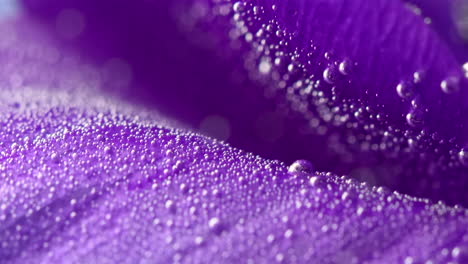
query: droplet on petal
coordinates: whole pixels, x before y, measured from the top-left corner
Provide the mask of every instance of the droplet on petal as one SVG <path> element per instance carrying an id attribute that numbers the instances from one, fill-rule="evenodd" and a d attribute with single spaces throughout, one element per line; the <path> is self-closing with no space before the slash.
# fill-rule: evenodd
<path id="1" fill-rule="evenodd" d="M 298 160 L 294 162 L 289 166 L 288 171 L 291 173 L 312 173 L 314 172 L 314 168 L 311 162 L 306 160 Z"/>
<path id="2" fill-rule="evenodd" d="M 208 222 L 208 225 L 211 231 L 212 230 L 215 234 L 219 234 L 218 235 L 222 233 L 223 229 L 220 219 L 216 217 L 212 217 Z"/>

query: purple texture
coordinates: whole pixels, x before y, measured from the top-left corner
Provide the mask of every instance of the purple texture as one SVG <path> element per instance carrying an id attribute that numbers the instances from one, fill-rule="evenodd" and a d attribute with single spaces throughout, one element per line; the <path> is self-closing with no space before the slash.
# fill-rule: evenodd
<path id="1" fill-rule="evenodd" d="M 3 263 L 300 263 L 429 263 L 466 263 L 468 251 L 467 231 L 468 217 L 465 209 L 448 207 L 442 204 L 432 205 L 428 200 L 416 199 L 382 188 L 373 188 L 344 176 L 338 177 L 330 173 L 308 172 L 310 164 L 301 160 L 288 167 L 277 161 L 266 160 L 197 134 L 161 127 L 158 115 L 131 109 L 121 104 L 95 95 L 90 98 L 86 93 L 58 92 L 22 88 L 0 93 L 0 107 L 2 115 L 2 157 L 0 225 L 0 258 Z"/>
<path id="2" fill-rule="evenodd" d="M 246 1 L 98 1 L 49 1 L 46 6 L 43 1 L 25 0 L 27 9 L 48 27 L 56 38 L 102 66 L 108 58 L 121 57 L 133 71 L 132 80 L 137 84 L 122 93 L 128 99 L 147 103 L 194 128 L 203 127 L 204 118 L 215 115 L 214 123 L 224 127 L 210 133 L 243 149 L 288 162 L 301 158 L 311 160 L 318 169 L 347 174 L 375 185 L 383 185 L 412 195 L 467 205 L 468 199 L 464 188 L 468 179 L 468 152 L 463 151 L 467 140 L 467 86 L 463 66 L 467 53 L 459 21 L 461 16 L 454 14 L 458 1 L 441 2 L 367 1 L 328 0 L 324 1 L 274 1 L 268 0 Z M 72 38 L 57 33 L 58 18 L 64 10 L 75 10 L 87 22 L 81 34 Z M 104 87 L 112 94 L 114 87 Z"/>
<path id="3" fill-rule="evenodd" d="M 373 1 L 356 0 L 222 1 L 201 0 L 185 1 L 95 1 L 23 0 L 31 18 L 24 13 L 12 21 L 0 22 L 0 123 L 0 263 L 420 263 L 468 263 L 468 197 L 465 190 L 468 168 L 466 101 L 468 94 L 463 68 L 467 53 L 462 27 L 453 12 L 456 1 Z M 212 139 L 192 131 L 198 131 L 223 140 Z"/>

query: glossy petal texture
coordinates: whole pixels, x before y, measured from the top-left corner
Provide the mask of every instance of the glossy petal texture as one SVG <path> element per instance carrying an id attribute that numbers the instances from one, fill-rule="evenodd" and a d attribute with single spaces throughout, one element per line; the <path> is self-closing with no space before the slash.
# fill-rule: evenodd
<path id="1" fill-rule="evenodd" d="M 138 116 L 97 96 L 91 100 L 81 95 L 31 90 L 0 92 L 2 159 L 0 214 L 0 258 L 2 263 L 245 263 L 303 263 L 311 261 L 325 263 L 392 263 L 430 260 L 434 263 L 457 262 L 464 263 L 468 256 L 467 211 L 409 198 L 382 188 L 371 188 L 352 180 L 323 173 L 288 172 L 288 168 L 280 162 L 266 160 L 199 135 L 160 127 L 153 116 Z"/>
<path id="2" fill-rule="evenodd" d="M 302 263 L 312 261 L 322 263 L 367 263 L 421 262 L 444 263 L 449 261 L 465 263 L 468 252 L 468 212 L 463 209 L 430 204 L 427 200 L 419 200 L 382 188 L 373 188 L 348 178 L 326 173 L 312 172 L 311 164 L 301 160 L 289 167 L 278 161 L 266 160 L 197 134 L 161 127 L 165 122 L 156 114 L 126 106 L 117 100 L 101 97 L 93 90 L 86 89 L 88 78 L 79 74 L 94 69 L 83 71 L 79 63 L 71 63 L 64 54 L 58 53 L 60 63 L 43 60 L 40 55 L 50 49 L 47 40 L 35 39 L 35 48 L 23 56 L 24 70 L 33 68 L 50 69 L 50 74 L 38 74 L 44 82 L 59 83 L 61 79 L 72 80 L 66 92 L 30 82 L 29 87 L 4 85 L 0 93 L 2 160 L 0 188 L 0 259 L 2 263 L 253 263 Z M 18 31 L 30 37 L 34 36 L 27 23 L 18 23 Z M 19 38 L 16 43 L 17 51 L 24 51 Z M 66 69 L 74 73 L 75 78 L 69 79 Z"/>
<path id="3" fill-rule="evenodd" d="M 462 67 L 467 54 L 459 21 L 464 15 L 453 16 L 454 0 L 444 4 L 437 1 L 413 2 L 395 1 L 296 0 L 284 1 L 261 0 L 253 1 L 139 1 L 130 3 L 126 1 L 48 1 L 49 5 L 44 5 L 43 1 L 25 0 L 26 6 L 54 30 L 59 39 L 91 55 L 99 66 L 112 57 L 122 58 L 142 89 L 132 88 L 129 98 L 139 98 L 184 121 L 208 131 L 213 127 L 215 135 L 245 149 L 287 161 L 302 157 L 311 160 L 320 169 L 349 174 L 372 184 L 385 185 L 409 194 L 455 203 L 468 204 L 468 198 L 463 187 L 468 182 L 467 157 L 463 149 L 467 139 L 467 85 Z M 78 35 L 70 37 L 60 33 L 61 17 L 71 10 L 86 23 Z"/>
<path id="4" fill-rule="evenodd" d="M 96 66 L 96 62 L 67 51 L 67 46 L 56 46 L 27 20 L 2 24 L 3 37 L 0 41 L 0 59 L 3 66 L 0 70 L 0 121 L 1 164 L 0 172 L 0 262 L 5 263 L 164 263 L 173 262 L 196 263 L 305 263 L 309 262 L 326 263 L 464 263 L 468 261 L 468 211 L 414 198 L 381 187 L 375 188 L 347 177 L 338 177 L 330 173 L 313 172 L 314 164 L 301 160 L 289 166 L 279 161 L 267 160 L 197 134 L 169 128 L 177 125 L 156 113 L 133 106 L 128 106 L 118 99 L 99 93 L 104 89 L 139 89 L 138 83 L 131 83 L 135 72 L 121 59 L 112 59 L 101 68 Z M 340 126 L 322 115 L 328 111 L 320 106 L 329 99 L 319 94 L 316 116 L 322 118 L 322 125 L 326 138 L 332 138 L 327 130 L 336 129 L 338 135 L 372 130 L 379 117 L 364 116 L 354 129 L 346 119 Z M 246 64 L 251 86 L 276 90 L 273 71 L 281 70 L 262 60 L 268 55 L 262 53 L 258 64 Z M 82 15 L 68 9 L 58 20 L 67 21 L 64 32 L 69 32 L 69 21 L 80 29 L 84 24 Z M 227 25 L 225 16 L 216 16 L 221 20 L 204 32 L 216 37 Z M 416 160 L 433 164 L 435 157 L 423 158 L 429 153 L 426 148 L 407 155 L 422 154 Z M 444 182 L 455 174 L 440 175 L 438 166 L 430 183 Z M 228 10 L 258 13 L 263 9 L 229 5 Z M 258 61 L 245 42 L 238 52 L 247 56 L 248 60 Z M 307 68 L 297 71 L 287 65 L 288 83 Z M 371 139 L 354 137 L 361 144 L 379 137 L 370 132 Z M 353 116 L 359 120 L 369 109 L 363 109 Z M 389 160 L 390 154 L 384 152 L 378 163 Z M 419 189 L 417 180 L 410 180 L 416 193 Z M 313 121 L 315 117 L 300 115 L 302 120 Z M 318 63 L 309 70 L 316 71 L 324 65 Z M 399 159 L 405 159 L 404 150 L 398 150 Z M 409 163 L 408 169 L 426 168 Z M 285 37 L 285 32 L 275 32 L 275 37 Z M 281 88 L 276 97 L 285 100 Z M 322 76 L 331 82 L 329 72 Z M 364 155 L 361 148 L 352 153 Z M 319 154 L 324 150 L 316 148 L 312 151 Z M 347 103 L 340 102 L 340 107 L 348 107 Z M 224 13 L 216 4 L 214 10 Z M 421 143 L 422 138 L 415 138 L 415 143 Z M 220 39 L 229 43 L 233 39 Z M 203 16 L 200 25 L 208 18 Z M 356 160 L 350 163 L 356 168 Z M 456 198 L 462 194 L 455 191 Z"/>

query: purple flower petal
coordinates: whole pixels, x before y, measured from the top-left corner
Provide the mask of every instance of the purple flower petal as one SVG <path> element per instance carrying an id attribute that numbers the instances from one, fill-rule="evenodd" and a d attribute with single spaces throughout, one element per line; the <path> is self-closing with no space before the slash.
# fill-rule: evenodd
<path id="1" fill-rule="evenodd" d="M 264 159 L 200 135 L 169 128 L 177 125 L 158 114 L 126 105 L 119 100 L 98 92 L 107 86 L 122 89 L 129 85 L 138 88 L 131 80 L 139 71 L 132 71 L 122 60 L 112 59 L 101 69 L 87 59 L 66 51 L 67 45 L 56 47 L 27 21 L 4 25 L 5 37 L 0 42 L 0 60 L 5 67 L 0 70 L 0 112 L 2 125 L 0 129 L 0 179 L 0 262 L 5 263 L 160 263 L 175 262 L 198 263 L 280 262 L 289 263 L 395 263 L 465 263 L 468 257 L 467 211 L 459 207 L 453 208 L 408 196 L 328 173 L 312 172 L 313 165 L 302 160 L 289 166 L 281 162 Z M 396 130 L 407 126 L 391 118 L 392 98 L 375 99 L 364 102 L 372 106 L 382 103 L 388 116 L 382 121 L 363 110 L 352 116 L 358 121 L 339 125 L 322 115 L 328 104 L 313 105 L 324 124 L 305 137 L 317 138 L 321 127 L 361 143 L 358 147 L 350 142 L 332 145 L 350 148 L 354 160 L 350 162 L 352 168 L 364 170 L 360 175 L 369 175 L 369 164 L 364 160 L 365 154 L 378 153 L 377 164 L 393 163 L 392 156 L 385 150 L 364 151 L 363 144 L 382 137 L 399 138 L 394 135 L 373 135 L 381 130 L 371 126 L 395 122 Z M 248 45 L 238 51 L 257 68 L 247 69 L 262 85 L 249 81 L 252 88 L 263 87 L 277 88 L 272 71 L 282 70 L 263 61 L 265 54 L 257 58 Z M 429 144 L 429 149 L 418 149 L 406 155 L 403 149 L 394 151 L 402 169 L 423 169 L 425 162 L 432 164 L 441 154 L 434 152 L 435 157 L 428 156 L 435 147 Z M 326 82 L 333 82 L 329 71 L 318 71 L 325 59 L 317 58 L 317 63 L 291 77 L 286 83 L 297 83 L 305 73 L 321 72 Z M 358 66 L 350 73 L 354 81 L 336 89 L 356 88 L 355 83 L 379 80 L 379 76 L 364 76 Z M 70 19 L 82 25 L 81 15 L 68 9 L 64 20 Z M 409 180 L 413 193 L 426 190 L 417 184 L 422 178 Z M 276 96 L 280 101 L 294 98 L 295 90 L 289 93 L 279 92 Z M 445 182 L 436 163 L 434 178 L 429 183 Z M 208 33 L 228 27 L 224 17 L 215 17 L 220 19 L 219 27 L 208 28 Z M 315 148 L 312 153 L 332 158 L 325 149 Z M 400 164 L 408 155 L 421 164 Z M 409 140 L 416 128 L 409 128 L 402 140 Z M 360 89 L 356 98 L 372 98 Z M 443 49 L 434 52 L 450 62 Z M 309 115 L 300 115 L 301 122 L 314 120 Z M 341 108 L 351 107 L 351 103 L 339 102 Z M 426 139 L 424 134 L 413 141 L 420 143 Z M 462 178 L 464 171 L 455 163 L 456 169 Z M 448 195 L 445 190 L 432 197 Z M 370 84 L 368 89 L 384 89 Z M 307 89 L 299 86 L 299 96 Z M 454 143 L 439 143 L 444 148 Z M 455 190 L 456 199 L 463 194 Z M 425 75 L 430 80 L 438 75 Z M 359 138 L 366 133 L 372 138 Z M 252 6 L 252 12 L 262 12 Z M 328 139 L 333 140 L 333 134 L 327 134 Z M 419 120 L 409 118 L 411 124 Z M 329 166 L 318 162 L 315 166 Z M 356 128 L 345 126 L 356 123 Z"/>
<path id="2" fill-rule="evenodd" d="M 196 134 L 160 127 L 161 119 L 152 114 L 125 108 L 122 104 L 97 95 L 89 96 L 85 92 L 75 93 L 22 88 L 0 91 L 2 162 L 0 178 L 0 259 L 2 263 L 237 263 L 241 262 L 270 263 L 274 262 L 293 263 L 317 262 L 322 263 L 428 263 L 465 262 L 468 255 L 467 210 L 450 208 L 442 204 L 432 205 L 426 200 L 416 199 L 382 188 L 372 188 L 348 178 L 320 172 L 308 173 L 309 164 L 301 161 L 288 168 L 284 163 L 264 159 Z"/>
<path id="3" fill-rule="evenodd" d="M 72 9 L 87 23 L 82 34 L 66 42 L 90 55 L 101 65 L 111 57 L 121 57 L 133 69 L 134 79 L 139 85 L 133 85 L 127 98 L 139 98 L 195 127 L 199 127 L 246 150 L 287 161 L 302 158 L 310 159 L 319 169 L 348 174 L 376 185 L 384 185 L 409 194 L 463 204 L 468 201 L 464 187 L 468 179 L 466 140 L 468 122 L 464 115 L 466 111 L 467 86 L 462 66 L 468 54 L 454 9 L 454 0 L 445 4 L 432 1 L 406 3 L 402 1 L 278 1 L 265 0 L 251 1 L 139 1 L 131 3 L 124 1 L 50 1 L 48 6 L 39 1 L 27 0 L 31 12 L 56 29 L 61 13 Z"/>

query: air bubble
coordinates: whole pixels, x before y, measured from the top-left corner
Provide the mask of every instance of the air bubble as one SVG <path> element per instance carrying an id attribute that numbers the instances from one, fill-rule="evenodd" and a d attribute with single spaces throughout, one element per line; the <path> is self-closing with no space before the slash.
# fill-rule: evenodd
<path id="1" fill-rule="evenodd" d="M 459 160 L 463 165 L 468 166 L 468 148 L 464 148 L 462 149 L 458 152 L 458 156 Z"/>
<path id="2" fill-rule="evenodd" d="M 413 80 L 415 84 L 421 83 L 423 78 L 424 78 L 424 73 L 421 71 L 416 71 L 418 72 L 414 72 L 413 75 Z"/>
<path id="3" fill-rule="evenodd" d="M 464 73 L 465 78 L 468 78 L 468 62 L 465 62 L 462 67 L 462 69 Z"/>
<path id="4" fill-rule="evenodd" d="M 413 97 L 414 95 L 414 86 L 413 84 L 406 81 L 402 81 L 396 86 L 396 90 L 399 96 L 404 99 L 409 99 Z"/>
<path id="5" fill-rule="evenodd" d="M 344 75 L 349 75 L 352 71 L 352 62 L 350 60 L 346 59 L 339 64 L 339 68 L 338 68 L 341 74 L 342 73 Z"/>
<path id="6" fill-rule="evenodd" d="M 292 237 L 294 233 L 295 232 L 291 229 L 287 229 L 284 234 L 284 237 L 288 239 Z"/>
<path id="7" fill-rule="evenodd" d="M 257 15 L 260 13 L 260 7 L 258 6 L 254 6 L 253 9 L 254 14 Z"/>
<path id="8" fill-rule="evenodd" d="M 422 105 L 422 100 L 420 96 L 415 97 L 411 102 L 411 105 L 415 108 L 420 108 Z"/>
<path id="9" fill-rule="evenodd" d="M 277 262 L 283 262 L 284 258 L 284 255 L 281 253 L 277 253 L 279 254 L 276 254 L 275 258 Z"/>
<path id="10" fill-rule="evenodd" d="M 315 187 L 323 187 L 326 183 L 325 178 L 324 180 L 323 176 L 313 176 L 309 178 L 309 185 Z"/>
<path id="11" fill-rule="evenodd" d="M 356 211 L 356 214 L 359 216 L 363 214 L 364 210 L 364 208 L 360 207 L 358 207 Z"/>
<path id="12" fill-rule="evenodd" d="M 293 173 L 312 173 L 314 172 L 314 168 L 311 162 L 310 162 L 306 160 L 297 160 L 289 166 L 288 171 L 288 172 Z"/>
<path id="13" fill-rule="evenodd" d="M 273 234 L 269 234 L 267 237 L 267 242 L 269 243 L 273 243 L 275 240 L 275 236 Z"/>
<path id="14" fill-rule="evenodd" d="M 171 200 L 167 200 L 165 203 L 165 206 L 167 210 L 173 213 L 176 211 L 176 207 L 175 203 Z"/>
<path id="15" fill-rule="evenodd" d="M 196 245 L 202 245 L 204 242 L 204 238 L 200 236 L 196 236 L 198 237 L 195 237 L 194 241 Z"/>
<path id="16" fill-rule="evenodd" d="M 243 8 L 244 6 L 242 2 L 237 2 L 233 4 L 233 9 L 235 12 L 239 12 L 243 11 Z"/>
<path id="17" fill-rule="evenodd" d="M 328 67 L 324 70 L 323 74 L 323 78 L 326 82 L 330 84 L 334 84 L 337 80 L 338 79 L 337 76 L 336 69 L 332 67 Z"/>
<path id="18" fill-rule="evenodd" d="M 212 217 L 208 222 L 208 226 L 214 233 L 219 234 L 223 231 L 222 228 L 221 222 L 219 218 L 216 217 Z"/>
<path id="19" fill-rule="evenodd" d="M 459 89 L 460 87 L 459 82 L 459 78 L 455 77 L 450 77 L 442 81 L 440 85 L 443 92 L 447 94 L 449 94 L 456 93 Z"/>
<path id="20" fill-rule="evenodd" d="M 423 125 L 424 121 L 423 112 L 417 109 L 413 109 L 413 110 L 409 112 L 406 116 L 407 123 L 412 126 L 414 127 L 418 127 L 422 125 Z"/>
<path id="21" fill-rule="evenodd" d="M 269 60 L 265 59 L 262 59 L 259 64 L 259 69 L 260 73 L 264 74 L 268 74 L 271 70 L 272 66 Z"/>

